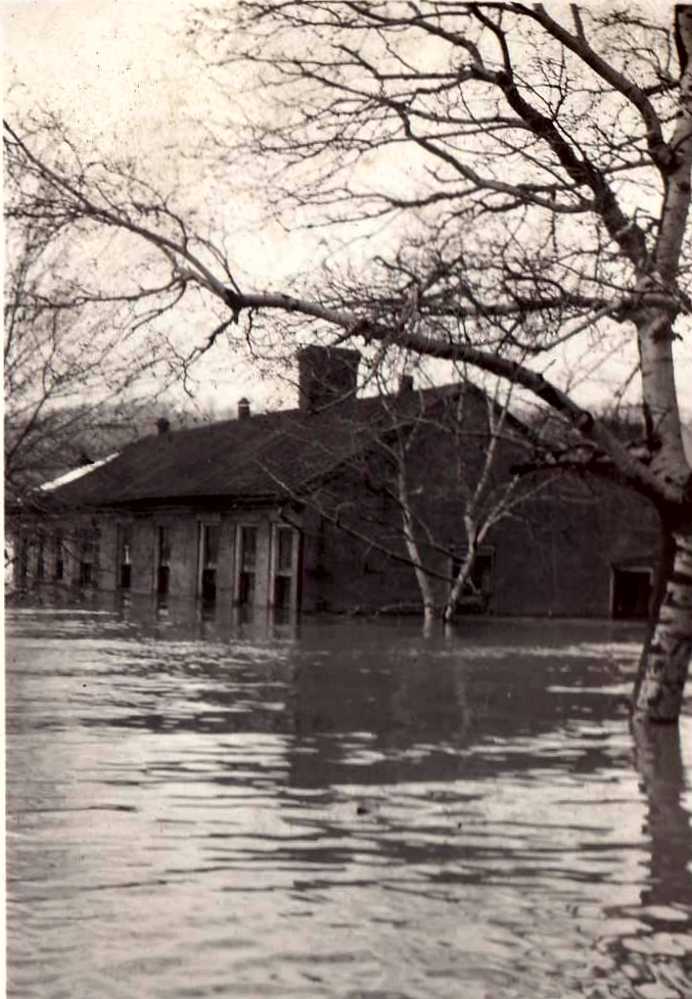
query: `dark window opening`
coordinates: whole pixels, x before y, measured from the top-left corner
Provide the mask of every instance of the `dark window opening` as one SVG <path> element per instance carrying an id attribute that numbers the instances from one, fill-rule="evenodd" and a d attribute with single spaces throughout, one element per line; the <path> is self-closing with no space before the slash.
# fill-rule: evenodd
<path id="1" fill-rule="evenodd" d="M 58 534 L 54 539 L 54 553 L 53 576 L 54 580 L 58 581 L 62 581 L 64 577 L 64 544 L 62 536 Z"/>
<path id="2" fill-rule="evenodd" d="M 275 532 L 275 552 L 272 602 L 275 609 L 286 610 L 292 607 L 294 593 L 294 557 L 295 531 L 289 527 L 276 527 Z"/>
<path id="3" fill-rule="evenodd" d="M 157 570 L 157 592 L 159 596 L 164 596 L 168 594 L 170 581 L 170 567 L 168 566 L 160 565 Z"/>
<path id="4" fill-rule="evenodd" d="M 253 605 L 255 600 L 256 578 L 257 546 L 257 527 L 244 526 L 240 528 L 238 585 L 237 594 L 237 603 L 242 606 Z"/>
<path id="5" fill-rule="evenodd" d="M 276 575 L 274 583 L 274 607 L 277 609 L 288 609 L 291 605 L 292 580 L 290 576 L 282 575 Z"/>
<path id="6" fill-rule="evenodd" d="M 464 584 L 458 602 L 461 607 L 466 606 L 473 608 L 485 608 L 493 589 L 493 554 L 489 552 L 480 552 L 476 554 L 469 578 Z M 463 563 L 466 554 L 453 555 L 451 569 L 452 580 L 456 580 Z"/>
<path id="7" fill-rule="evenodd" d="M 254 569 L 256 564 L 257 548 L 257 529 L 254 527 L 241 527 L 241 567 L 246 570 Z"/>
<path id="8" fill-rule="evenodd" d="M 214 605 L 216 601 L 218 556 L 220 543 L 220 524 L 203 524 L 201 528 L 202 534 L 202 561 L 200 583 L 200 591 L 203 604 L 207 606 Z"/>
<path id="9" fill-rule="evenodd" d="M 43 535 L 39 533 L 37 540 L 37 552 L 36 575 L 37 580 L 42 581 L 45 579 L 45 543 Z"/>
<path id="10" fill-rule="evenodd" d="M 651 594 L 651 575 L 648 569 L 613 569 L 613 602 L 612 613 L 614 618 L 623 619 L 644 619 L 648 617 Z"/>
<path id="11" fill-rule="evenodd" d="M 96 569 L 99 551 L 98 546 L 98 535 L 96 530 L 89 530 L 81 533 L 80 540 L 80 559 L 79 566 L 78 585 L 83 588 L 87 587 L 96 586 L 97 580 Z"/>
<path id="12" fill-rule="evenodd" d="M 20 584 L 25 584 L 28 576 L 29 556 L 29 542 L 28 537 L 22 535 L 20 542 L 19 571 L 19 578 Z"/>
<path id="13" fill-rule="evenodd" d="M 278 528 L 276 533 L 277 535 L 277 548 L 276 569 L 277 573 L 292 573 L 293 563 L 293 530 L 290 528 Z"/>
<path id="14" fill-rule="evenodd" d="M 465 584 L 462 592 L 464 596 L 470 596 L 478 593 L 489 594 L 492 590 L 492 580 L 493 558 L 491 553 L 478 553 L 475 557 L 470 577 Z M 456 578 L 463 564 L 464 556 L 455 556 L 452 560 L 452 578 Z"/>
<path id="15" fill-rule="evenodd" d="M 255 574 L 241 571 L 238 582 L 238 594 L 237 603 L 240 605 L 253 605 L 255 596 Z"/>
<path id="16" fill-rule="evenodd" d="M 169 593 L 170 579 L 170 572 L 171 550 L 170 530 L 168 527 L 158 526 L 157 551 L 157 561 L 156 592 L 160 597 L 164 597 Z"/>
<path id="17" fill-rule="evenodd" d="M 119 529 L 119 587 L 124 590 L 130 590 L 132 581 L 132 528 L 128 525 L 121 525 Z"/>
<path id="18" fill-rule="evenodd" d="M 203 603 L 209 605 L 214 604 L 216 600 L 216 570 L 212 568 L 205 568 L 202 570 L 201 583 L 201 594 Z"/>

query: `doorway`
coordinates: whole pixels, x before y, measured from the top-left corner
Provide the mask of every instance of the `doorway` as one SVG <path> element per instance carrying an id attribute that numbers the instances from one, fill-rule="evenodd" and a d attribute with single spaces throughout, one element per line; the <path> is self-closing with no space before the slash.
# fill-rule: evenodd
<path id="1" fill-rule="evenodd" d="M 652 572 L 650 568 L 641 566 L 613 567 L 612 574 L 612 604 L 611 609 L 612 617 L 616 619 L 644 619 L 648 617 L 652 588 Z"/>

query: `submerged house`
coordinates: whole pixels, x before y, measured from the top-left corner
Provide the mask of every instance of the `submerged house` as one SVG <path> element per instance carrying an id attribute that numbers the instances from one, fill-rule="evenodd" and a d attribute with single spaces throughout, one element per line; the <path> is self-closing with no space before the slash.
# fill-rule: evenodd
<path id="1" fill-rule="evenodd" d="M 403 378 L 397 394 L 358 399 L 356 392 L 359 354 L 352 350 L 310 347 L 299 354 L 299 407 L 255 416 L 246 400 L 240 401 L 236 419 L 176 431 L 160 419 L 157 433 L 136 442 L 103 463 L 42 493 L 33 509 L 22 510 L 15 526 L 15 585 L 20 591 L 33 586 L 157 595 L 164 602 L 196 599 L 205 604 L 311 612 L 415 608 L 422 600 L 402 531 L 401 508 L 391 484 L 401 470 L 392 459 L 397 441 L 405 440 L 406 477 L 416 520 L 426 528 L 421 533 L 421 559 L 441 595 L 462 556 L 460 501 L 452 470 L 458 475 L 460 454 L 471 475 L 487 444 L 487 399 L 479 389 L 455 385 L 416 391 L 410 378 Z M 496 525 L 479 554 L 467 602 L 474 609 L 499 614 L 635 617 L 645 613 L 657 535 L 655 516 L 644 502 L 610 484 L 560 480 L 527 494 L 526 504 Z M 499 482 L 517 456 L 517 438 L 509 442 L 495 472 Z M 448 432 L 464 404 L 464 438 Z"/>

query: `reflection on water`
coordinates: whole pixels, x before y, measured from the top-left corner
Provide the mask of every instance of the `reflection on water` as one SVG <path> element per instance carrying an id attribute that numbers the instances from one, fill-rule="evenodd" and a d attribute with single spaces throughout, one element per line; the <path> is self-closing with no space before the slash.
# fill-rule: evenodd
<path id="1" fill-rule="evenodd" d="M 692 719 L 687 713 L 679 729 L 630 730 L 625 705 L 639 637 L 625 626 L 468 620 L 460 633 L 422 638 L 415 622 L 290 622 L 211 618 L 183 608 L 129 608 L 123 611 L 23 609 L 10 616 L 7 693 L 9 916 L 9 995 L 20 997 L 343 997 L 347 999 L 513 999 L 566 997 L 668 999 L 692 996 L 692 840 L 690 830 Z"/>

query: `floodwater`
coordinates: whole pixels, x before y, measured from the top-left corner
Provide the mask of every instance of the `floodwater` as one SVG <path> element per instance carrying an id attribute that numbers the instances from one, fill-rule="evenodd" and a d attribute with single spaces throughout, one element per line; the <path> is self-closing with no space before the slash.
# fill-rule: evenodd
<path id="1" fill-rule="evenodd" d="M 423 637 L 415 621 L 324 621 L 266 630 L 258 625 L 236 629 L 164 619 L 152 626 L 144 615 L 44 609 L 10 611 L 7 683 L 8 995 L 44 999 L 191 999 L 195 997 L 389 999 L 681 999 L 692 995 L 692 714 L 689 703 L 681 727 L 631 733 L 625 705 L 641 635 L 635 627 L 603 623 L 464 620 L 456 635 Z"/>

